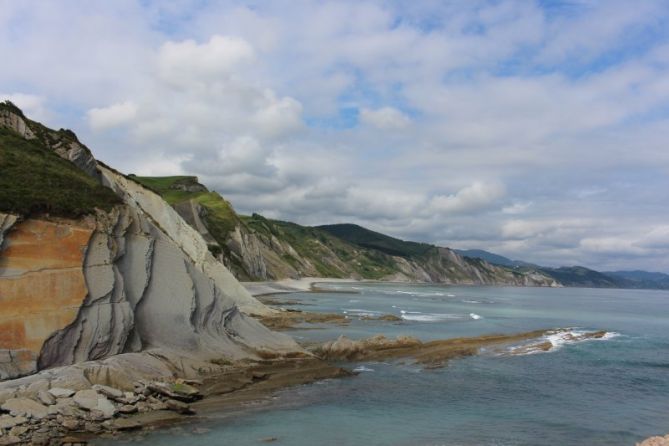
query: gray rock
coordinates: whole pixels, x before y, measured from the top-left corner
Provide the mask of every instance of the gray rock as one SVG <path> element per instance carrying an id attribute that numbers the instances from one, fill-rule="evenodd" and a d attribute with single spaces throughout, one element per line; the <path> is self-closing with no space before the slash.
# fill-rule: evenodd
<path id="1" fill-rule="evenodd" d="M 190 415 L 195 413 L 193 409 L 187 404 L 183 402 L 171 399 L 169 399 L 164 402 L 168 409 L 184 415 Z"/>
<path id="2" fill-rule="evenodd" d="M 21 438 L 14 436 L 8 435 L 6 436 L 0 437 L 0 446 L 8 446 L 12 445 L 19 444 L 22 442 Z"/>
<path id="3" fill-rule="evenodd" d="M 119 406 L 118 412 L 122 414 L 132 414 L 138 412 L 138 408 L 136 406 L 127 404 L 120 407 Z"/>
<path id="4" fill-rule="evenodd" d="M 33 400 L 26 398 L 13 398 L 8 400 L 0 407 L 14 416 L 24 416 L 34 418 L 38 420 L 45 418 L 48 414 L 48 410 L 46 406 Z"/>
<path id="5" fill-rule="evenodd" d="M 81 390 L 75 393 L 73 397 L 74 402 L 81 408 L 87 410 L 92 410 L 97 408 L 99 395 L 96 391 L 91 389 Z"/>
<path id="6" fill-rule="evenodd" d="M 0 390 L 0 405 L 2 404 L 9 399 L 15 397 L 15 390 L 13 389 L 8 389 L 4 390 Z"/>
<path id="7" fill-rule="evenodd" d="M 80 421 L 75 418 L 71 418 L 69 417 L 62 420 L 61 425 L 66 429 L 72 431 L 79 429 L 81 425 Z"/>
<path id="8" fill-rule="evenodd" d="M 72 397 L 75 393 L 75 391 L 70 389 L 64 388 L 55 387 L 48 390 L 49 393 L 56 398 L 67 398 Z"/>
<path id="9" fill-rule="evenodd" d="M 100 394 L 112 399 L 116 400 L 120 399 L 124 397 L 124 392 L 115 388 L 99 384 L 95 384 L 92 389 L 96 391 Z"/>
<path id="10" fill-rule="evenodd" d="M 116 412 L 114 405 L 104 396 L 99 394 L 94 390 L 91 389 L 87 390 L 81 390 L 76 393 L 73 398 L 74 402 L 81 408 L 90 411 L 99 411 L 105 419 L 113 417 Z"/>
<path id="11" fill-rule="evenodd" d="M 37 397 L 40 402 L 45 405 L 48 406 L 52 405 L 56 403 L 56 398 L 51 394 L 47 391 L 42 390 L 38 392 Z"/>
<path id="12" fill-rule="evenodd" d="M 21 416 L 2 415 L 0 418 L 0 433 L 2 429 L 10 429 L 14 427 L 25 423 L 28 421 L 25 417 Z"/>
<path id="13" fill-rule="evenodd" d="M 29 428 L 25 426 L 16 426 L 12 428 L 11 428 L 9 432 L 10 437 L 11 436 L 15 436 L 20 437 L 27 433 L 29 430 Z"/>

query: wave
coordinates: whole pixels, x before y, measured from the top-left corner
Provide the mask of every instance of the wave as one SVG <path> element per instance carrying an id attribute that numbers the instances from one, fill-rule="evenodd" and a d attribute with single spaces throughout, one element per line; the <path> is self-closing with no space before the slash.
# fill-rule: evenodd
<path id="1" fill-rule="evenodd" d="M 374 372 L 374 369 L 362 365 L 353 369 L 353 372 L 359 372 L 357 373 L 364 372 Z"/>
<path id="2" fill-rule="evenodd" d="M 421 322 L 436 322 L 448 320 L 453 320 L 464 319 L 463 315 L 455 314 L 451 314 L 429 313 L 424 314 L 419 312 L 402 312 L 401 317 L 403 320 Z"/>
<path id="3" fill-rule="evenodd" d="M 482 319 L 482 316 L 479 315 L 475 313 L 470 313 L 469 315 L 471 319 L 477 320 Z"/>
<path id="4" fill-rule="evenodd" d="M 537 339 L 522 344 L 509 347 L 501 354 L 510 355 L 526 355 L 550 352 L 556 351 L 567 345 L 575 344 L 583 342 L 596 341 L 608 341 L 621 335 L 617 332 L 597 331 L 593 332 L 575 328 L 568 328 L 549 331 L 547 334 Z"/>
<path id="5" fill-rule="evenodd" d="M 347 314 L 351 314 L 355 316 L 362 316 L 373 317 L 378 316 L 384 314 L 383 312 L 373 310 L 363 309 L 357 309 L 353 308 L 355 309 L 343 309 L 342 313 Z"/>

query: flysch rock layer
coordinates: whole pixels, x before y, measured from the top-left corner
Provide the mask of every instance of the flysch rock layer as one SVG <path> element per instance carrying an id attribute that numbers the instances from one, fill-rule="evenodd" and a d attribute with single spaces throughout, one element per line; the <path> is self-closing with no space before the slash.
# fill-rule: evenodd
<path id="1" fill-rule="evenodd" d="M 2 231 L 5 235 L 0 254 L 0 378 L 6 378 L 33 371 L 43 343 L 53 332 L 66 326 L 74 320 L 87 294 L 82 265 L 86 250 L 93 228 L 76 221 L 58 223 L 34 220 L 26 220 L 13 225 L 10 232 Z M 5 227 L 7 222 L 17 219 L 0 213 L 0 227 Z"/>
<path id="2" fill-rule="evenodd" d="M 234 277 L 226 267 L 212 256 L 206 242 L 200 234 L 192 227 L 170 206 L 157 194 L 145 188 L 139 184 L 107 168 L 100 166 L 104 184 L 116 192 L 123 200 L 134 208 L 140 210 L 158 226 L 170 240 L 187 255 L 195 266 L 216 283 L 225 295 L 234 296 L 236 304 L 243 313 L 265 316 L 273 313 L 270 309 L 251 296 L 248 292 Z"/>
<path id="3" fill-rule="evenodd" d="M 150 376 L 155 373 L 186 374 L 187 370 L 206 371 L 209 360 L 255 358 L 267 351 L 277 354 L 303 351 L 290 337 L 273 332 L 246 314 L 265 315 L 273 313 L 248 293 L 224 266 L 209 253 L 206 241 L 192 228 L 159 196 L 113 170 L 96 163 L 94 175 L 118 194 L 126 204 L 78 221 L 17 220 L 14 216 L 0 215 L 0 379 L 12 378 L 45 369 L 51 377 L 53 368 L 95 360 L 86 367 L 88 377 L 97 366 L 103 376 L 138 373 Z M 77 142 L 51 148 L 87 172 L 95 160 L 85 147 Z M 21 115 L 3 116 L 0 123 L 28 137 L 35 137 Z"/>

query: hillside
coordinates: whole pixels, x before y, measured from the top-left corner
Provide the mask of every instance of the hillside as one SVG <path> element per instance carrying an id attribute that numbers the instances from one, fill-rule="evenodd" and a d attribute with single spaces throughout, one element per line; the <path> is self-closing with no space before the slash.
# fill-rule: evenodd
<path id="1" fill-rule="evenodd" d="M 0 104 L 0 285 L 0 381 L 56 367 L 87 363 L 79 369 L 64 368 L 45 372 L 52 380 L 60 373 L 79 370 L 78 388 L 89 388 L 102 376 L 100 384 L 119 383 L 129 388 L 137 379 L 154 379 L 156 375 L 177 376 L 212 368 L 210 360 L 258 358 L 257 351 L 289 352 L 302 351 L 290 338 L 272 332 L 246 314 L 269 315 L 274 312 L 252 297 L 222 264 L 210 254 L 205 240 L 163 198 L 131 178 L 99 162 L 70 130 L 53 130 L 27 118 L 17 107 L 8 102 Z M 203 202 L 214 198 L 202 193 Z"/>
<path id="2" fill-rule="evenodd" d="M 71 162 L 58 155 L 55 149 L 74 146 L 85 152 L 89 150 L 80 145 L 73 133 L 61 129 L 56 132 L 48 132 L 40 124 L 26 120 L 21 111 L 9 103 L 0 103 L 0 111 L 4 112 L 0 127 L 0 207 L 0 211 L 24 216 L 44 214 L 60 217 L 79 217 L 93 212 L 95 208 L 107 210 L 122 202 L 112 191 Z M 22 118 L 29 125 L 21 127 L 10 126 L 10 121 L 14 116 Z"/>
<path id="3" fill-rule="evenodd" d="M 470 250 L 455 250 L 460 254 L 466 257 L 482 259 L 492 264 L 509 267 L 519 270 L 535 270 L 553 278 L 565 286 L 582 287 L 613 288 L 662 289 L 669 289 L 669 275 L 657 272 L 637 271 L 622 271 L 600 272 L 581 266 L 577 266 L 553 268 L 545 267 L 518 260 L 512 260 L 506 257 L 483 250 L 474 249 Z"/>
<path id="4" fill-rule="evenodd" d="M 401 240 L 376 232 L 370 230 L 355 224 L 334 224 L 317 226 L 316 228 L 322 230 L 350 243 L 366 248 L 377 250 L 392 256 L 398 256 L 408 258 L 423 255 L 434 249 L 434 245 Z"/>
<path id="5" fill-rule="evenodd" d="M 250 216 L 238 215 L 225 199 L 197 182 L 197 178 L 184 176 L 164 177 L 132 177 L 136 180 L 161 194 L 207 241 L 210 250 L 241 280 L 271 280 L 312 276 L 343 278 L 429 282 L 440 283 L 529 285 L 554 286 L 553 280 L 539 273 L 514 271 L 476 259 L 463 258 L 451 250 L 427 244 L 404 241 L 357 226 L 348 224 L 308 227 L 288 222 L 269 219 L 257 214 Z"/>

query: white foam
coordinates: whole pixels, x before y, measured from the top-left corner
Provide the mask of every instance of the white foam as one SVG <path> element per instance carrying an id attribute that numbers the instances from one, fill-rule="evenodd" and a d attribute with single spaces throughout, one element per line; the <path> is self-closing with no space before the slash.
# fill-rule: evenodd
<path id="1" fill-rule="evenodd" d="M 621 335 L 616 332 L 606 332 L 603 336 L 598 338 L 592 337 L 583 337 L 590 332 L 585 330 L 581 330 L 573 328 L 563 330 L 559 330 L 548 334 L 531 343 L 509 347 L 508 351 L 515 354 L 518 354 L 517 350 L 524 348 L 523 355 L 551 352 L 560 350 L 563 346 L 585 342 L 596 341 L 606 341 Z M 551 348 L 547 350 L 540 345 L 547 341 L 551 343 Z"/>
<path id="2" fill-rule="evenodd" d="M 482 316 L 479 315 L 475 313 L 470 313 L 469 315 L 471 319 L 477 320 L 482 319 Z"/>
<path id="3" fill-rule="evenodd" d="M 435 322 L 449 320 L 460 319 L 464 318 L 460 315 L 454 314 L 439 314 L 433 313 L 423 314 L 416 312 L 406 313 L 408 312 L 403 312 L 401 318 L 404 320 L 422 322 Z"/>
<path id="4" fill-rule="evenodd" d="M 456 295 L 454 294 L 448 294 L 445 296 L 450 297 L 456 297 Z"/>
<path id="5" fill-rule="evenodd" d="M 354 372 L 374 372 L 374 369 L 362 365 L 353 369 Z"/>
<path id="6" fill-rule="evenodd" d="M 349 313 L 355 316 L 363 316 L 372 317 L 384 314 L 382 312 L 378 311 L 363 309 L 344 309 L 343 312 L 345 314 L 349 314 Z"/>
<path id="7" fill-rule="evenodd" d="M 463 299 L 462 302 L 464 303 L 479 304 L 483 303 L 481 301 L 473 300 L 469 300 Z"/>

